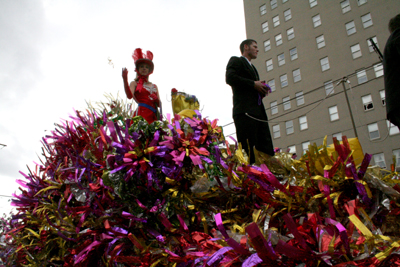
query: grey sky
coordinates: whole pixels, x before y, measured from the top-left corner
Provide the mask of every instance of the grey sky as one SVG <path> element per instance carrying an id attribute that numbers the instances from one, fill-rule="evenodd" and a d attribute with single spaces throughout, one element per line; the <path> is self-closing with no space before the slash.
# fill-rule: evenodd
<path id="1" fill-rule="evenodd" d="M 203 109 L 203 115 L 213 119 L 218 118 L 220 126 L 231 122 L 232 97 L 230 87 L 225 84 L 224 78 L 225 68 L 230 56 L 239 54 L 239 43 L 246 38 L 242 0 L 204 0 L 200 1 L 182 0 L 81 1 L 75 0 L 64 1 L 58 0 L 5 0 L 0 2 L 0 115 L 0 143 L 8 145 L 0 150 L 0 195 L 11 195 L 18 187 L 14 180 L 23 178 L 17 171 L 27 172 L 26 164 L 35 169 L 33 161 L 39 162 L 37 154 L 41 154 L 40 139 L 62 119 L 68 119 L 69 114 L 73 114 L 73 109 L 83 110 L 86 106 L 85 100 L 96 102 L 105 100 L 104 94 L 108 93 L 124 95 L 122 86 L 121 67 L 127 67 L 130 72 L 129 79 L 133 78 L 134 65 L 130 53 L 138 47 L 154 52 L 155 71 L 149 79 L 158 85 L 163 103 L 164 113 L 172 113 L 169 101 L 171 88 L 197 95 Z M 225 129 L 225 134 L 234 133 L 234 127 L 230 126 Z M 4 212 L 5 206 L 0 204 L 0 215 Z M 114 68 L 108 64 L 108 58 L 112 59 Z"/>

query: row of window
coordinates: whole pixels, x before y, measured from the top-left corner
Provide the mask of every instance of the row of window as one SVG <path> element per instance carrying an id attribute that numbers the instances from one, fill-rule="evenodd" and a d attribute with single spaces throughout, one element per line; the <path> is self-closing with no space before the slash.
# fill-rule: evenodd
<path id="1" fill-rule="evenodd" d="M 302 131 L 308 129 L 308 124 L 306 115 L 298 118 L 299 122 L 299 127 L 300 131 Z M 294 133 L 294 129 L 293 120 L 290 120 L 285 122 L 286 135 L 289 135 Z M 274 139 L 278 138 L 281 136 L 280 129 L 280 125 L 278 124 L 272 126 L 273 136 Z"/>
<path id="2" fill-rule="evenodd" d="M 297 49 L 295 46 L 294 48 L 293 48 L 289 50 L 290 60 L 292 61 L 298 58 Z M 278 66 L 281 66 L 285 64 L 286 63 L 285 58 L 285 53 L 282 53 L 277 56 Z M 266 68 L 267 72 L 273 70 L 273 59 L 271 58 L 266 61 Z"/>
<path id="3" fill-rule="evenodd" d="M 305 103 L 304 96 L 302 91 L 295 93 L 295 97 L 297 106 L 300 106 L 304 104 Z M 290 96 L 287 96 L 282 99 L 283 108 L 284 110 L 288 110 L 292 107 L 291 106 Z M 270 102 L 271 114 L 274 115 L 278 113 L 278 105 L 277 101 Z"/>
<path id="4" fill-rule="evenodd" d="M 350 49 L 353 59 L 358 58 L 362 56 L 361 48 L 359 43 L 351 46 Z M 320 61 L 322 72 L 330 69 L 329 59 L 330 58 L 327 57 L 320 59 Z M 319 49 L 325 46 L 324 34 L 320 36 L 316 37 L 317 47 Z M 290 60 L 292 61 L 298 58 L 297 48 L 295 47 L 289 50 Z M 278 66 L 281 66 L 285 64 L 285 55 L 286 54 L 282 53 L 277 56 Z M 273 70 L 273 62 L 272 57 L 266 61 L 266 68 L 267 72 Z M 374 51 L 372 44 L 370 41 L 371 38 L 375 44 L 377 44 L 377 40 L 376 36 L 368 39 L 367 42 L 370 52 Z M 271 44 L 269 39 L 264 42 L 264 47 L 265 51 L 271 50 Z M 282 38 L 281 33 L 275 37 L 277 46 L 282 43 Z M 381 68 L 382 73 L 384 68 Z M 378 74 L 377 77 L 382 76 Z M 294 32 L 293 37 L 294 39 Z"/>
<path id="5" fill-rule="evenodd" d="M 356 44 L 351 46 L 350 48 L 353 59 L 354 59 L 358 58 L 362 56 L 361 48 L 359 43 Z M 369 49 L 370 53 L 374 51 L 373 45 L 372 44 L 368 38 L 367 42 Z M 377 45 L 378 48 L 376 36 L 372 38 L 373 42 Z"/>
<path id="6" fill-rule="evenodd" d="M 351 8 L 349 0 L 345 0 L 340 3 L 341 5 L 342 12 L 343 14 L 351 11 Z M 362 5 L 368 2 L 366 1 L 368 0 L 357 0 L 357 2 L 358 6 Z"/>
<path id="7" fill-rule="evenodd" d="M 373 155 L 374 160 L 375 164 L 382 168 L 386 168 L 386 164 L 385 160 L 384 153 L 378 153 Z M 392 151 L 393 155 L 396 159 L 396 167 L 400 167 L 400 149 L 396 149 Z M 307 151 L 310 144 L 310 142 L 308 141 L 302 143 L 302 148 L 304 154 Z M 296 146 L 294 145 L 290 145 L 292 146 L 288 146 L 288 152 L 294 154 L 296 153 Z M 339 133 L 335 135 L 335 134 L 332 136 L 336 137 L 340 142 L 343 134 Z M 340 138 L 340 139 L 338 138 L 339 136 Z"/>
<path id="8" fill-rule="evenodd" d="M 375 164 L 382 168 L 386 168 L 386 164 L 385 160 L 384 153 L 376 153 L 378 154 L 374 154 L 373 156 Z M 392 151 L 393 155 L 396 159 L 396 167 L 400 167 L 400 149 L 396 149 Z"/>
<path id="9" fill-rule="evenodd" d="M 348 12 L 351 11 L 351 8 L 349 0 L 345 0 L 340 3 L 342 11 L 343 14 Z M 260 14 L 261 16 L 266 14 L 267 12 L 267 4 L 263 4 L 259 9 L 260 10 Z M 270 0 L 270 4 L 271 10 L 275 9 L 278 5 L 278 1 L 276 0 Z M 309 0 L 309 1 L 310 8 L 314 8 L 312 7 L 317 6 L 318 2 L 317 0 Z M 360 6 L 368 2 L 366 1 L 368 0 L 357 0 L 358 7 L 359 6 Z M 288 1 L 289 0 L 282 0 L 282 4 Z"/>
<path id="10" fill-rule="evenodd" d="M 367 125 L 368 132 L 370 140 L 375 140 L 380 138 L 380 134 L 379 130 L 378 123 L 375 122 Z M 331 121 L 339 120 L 339 115 L 337 106 L 333 106 L 328 108 L 329 115 Z M 400 133 L 399 128 L 390 122 L 386 120 L 388 130 L 390 135 L 395 135 Z M 297 118 L 299 119 L 299 127 L 300 131 L 308 129 L 308 124 L 306 115 Z M 293 119 L 285 122 L 286 136 L 294 133 Z M 280 126 L 281 125 L 277 124 L 272 126 L 273 136 L 274 139 L 279 138 L 281 135 L 280 130 Z"/>
<path id="11" fill-rule="evenodd" d="M 364 111 L 368 111 L 374 109 L 374 106 L 371 94 L 369 94 L 362 97 L 361 98 L 364 110 Z M 339 115 L 338 113 L 337 106 L 329 107 L 330 121 L 334 121 L 339 119 Z M 295 97 L 297 106 L 301 106 L 301 105 L 305 104 L 305 100 L 304 95 L 302 91 L 295 93 Z M 291 101 L 290 96 L 286 96 L 282 98 L 283 111 L 291 109 Z M 334 93 L 334 89 L 332 81 L 324 82 L 326 95 Z M 271 114 L 272 115 L 278 114 L 278 103 L 275 99 L 275 101 L 270 102 L 270 106 Z M 382 106 L 386 106 L 385 97 L 385 91 L 381 89 L 380 94 L 380 99 Z"/>
<path id="12" fill-rule="evenodd" d="M 356 73 L 358 84 L 364 83 L 368 81 L 367 73 L 365 69 L 357 70 Z M 383 76 L 383 67 L 382 63 L 378 63 L 373 66 L 376 79 L 377 78 Z M 326 95 L 334 93 L 332 81 L 328 81 L 324 83 Z M 320 62 L 322 71 L 330 69 L 329 61 L 328 57 L 321 59 Z M 296 69 L 292 71 L 293 79 L 294 83 L 301 81 L 301 74 L 300 69 Z M 280 84 L 281 88 L 288 86 L 288 78 L 287 74 L 280 75 Z M 278 56 L 278 66 L 285 64 L 285 57 L 283 53 Z M 271 71 L 273 68 L 273 64 L 272 59 L 266 60 L 266 65 L 267 71 Z M 275 79 L 272 79 L 267 82 L 270 87 L 272 92 L 276 90 Z M 296 55 L 297 58 L 297 52 Z"/>
<path id="13" fill-rule="evenodd" d="M 262 4 L 264 5 L 260 6 L 259 11 L 260 9 L 260 14 L 261 16 L 266 14 L 267 12 L 267 4 Z M 272 10 L 274 9 L 277 8 L 278 4 L 277 0 L 270 0 L 271 11 Z M 288 1 L 289 0 L 282 0 L 282 3 L 284 3 Z"/>
<path id="14" fill-rule="evenodd" d="M 354 20 L 345 24 L 345 28 L 348 36 L 353 34 L 357 32 Z M 363 27 L 365 28 L 369 27 L 373 25 L 372 19 L 370 13 L 367 14 L 361 17 L 362 23 L 363 23 Z"/>
<path id="15" fill-rule="evenodd" d="M 378 123 L 371 123 L 373 124 L 368 124 L 367 126 L 370 139 L 371 140 L 379 139 L 380 137 Z M 388 121 L 386 121 L 387 127 L 389 131 L 389 135 L 392 135 L 399 134 L 400 132 L 398 127 Z"/>
<path id="16" fill-rule="evenodd" d="M 384 153 L 378 153 L 373 155 L 374 160 L 375 164 L 382 168 L 386 168 L 386 164 L 385 160 Z M 400 149 L 396 149 L 392 151 L 393 155 L 396 159 L 396 167 L 400 167 Z M 307 151 L 310 144 L 310 142 L 308 141 L 302 143 L 302 148 L 304 154 Z M 290 145 L 292 146 L 288 146 L 288 152 L 294 154 L 296 154 L 296 146 L 294 145 Z M 335 134 L 332 136 L 337 137 L 341 137 L 339 138 L 341 139 L 337 138 L 340 142 L 343 134 L 339 133 L 335 135 Z"/>
<path id="17" fill-rule="evenodd" d="M 331 122 L 339 119 L 339 116 L 337 106 L 335 106 L 328 108 Z M 302 131 L 308 129 L 308 124 L 306 115 L 299 117 L 299 125 L 300 131 Z M 294 133 L 293 119 L 285 122 L 286 135 L 289 135 Z M 273 134 L 273 138 L 275 139 L 280 137 L 281 136 L 280 131 L 280 126 L 281 125 L 277 124 L 272 126 Z M 285 102 L 284 103 L 284 107 L 287 102 L 291 103 L 290 102 L 290 100 Z"/>
<path id="18" fill-rule="evenodd" d="M 368 13 L 362 16 L 361 17 L 361 21 L 364 28 L 367 28 L 373 25 L 373 23 L 372 18 L 370 13 Z M 356 28 L 354 20 L 345 24 L 345 28 L 347 33 L 347 35 L 351 35 L 355 33 L 356 33 Z M 320 14 L 318 14 L 314 16 L 313 15 L 312 20 L 314 28 L 318 27 L 318 26 L 322 25 L 321 17 Z M 269 26 L 268 21 L 266 21 L 261 24 L 262 32 L 265 33 L 269 31 Z M 277 15 L 272 19 L 273 21 L 273 26 L 276 27 L 280 25 L 280 22 L 279 15 Z M 292 18 L 291 13 L 291 9 L 289 9 L 284 12 L 285 21 L 289 20 Z M 290 40 L 289 37 L 289 32 L 288 35 L 288 40 Z M 294 32 L 293 34 L 293 39 L 294 37 Z M 293 31 L 293 28 L 290 29 Z"/>
<path id="19" fill-rule="evenodd" d="M 368 130 L 371 140 L 378 139 L 379 137 L 379 131 L 377 123 L 373 123 L 368 125 Z M 374 156 L 375 165 L 376 164 L 383 168 L 387 168 L 386 167 L 385 161 L 383 153 L 379 153 Z M 285 127 L 287 136 L 294 133 L 293 120 L 285 121 Z M 299 125 L 300 131 L 308 129 L 307 116 L 303 116 L 299 118 Z M 387 121 L 387 126 L 389 129 L 389 134 L 392 135 L 400 133 L 399 129 L 394 125 Z M 274 139 L 281 137 L 280 129 L 280 125 L 278 124 L 272 126 L 273 134 Z M 397 162 L 396 166 L 400 166 L 400 149 L 397 149 L 392 152 L 396 157 L 396 162 Z M 307 141 L 302 143 L 303 154 L 308 150 L 308 147 L 311 143 Z M 296 147 L 296 145 L 288 146 L 288 152 L 292 153 L 296 153 Z M 332 136 L 337 138 L 338 142 L 342 140 L 342 133 L 336 133 L 332 135 Z"/>
<path id="20" fill-rule="evenodd" d="M 362 70 L 357 70 L 356 72 L 358 83 L 359 85 L 368 81 L 367 73 L 365 69 L 360 69 Z M 329 58 L 327 57 L 320 59 L 320 62 L 321 68 L 323 72 L 328 70 L 330 69 Z M 372 67 L 374 67 L 375 77 L 377 78 L 383 76 L 383 66 L 380 62 L 379 64 L 376 64 Z"/>
<path id="21" fill-rule="evenodd" d="M 356 31 L 354 20 L 350 22 L 345 24 L 346 30 L 348 35 L 351 35 L 357 32 Z M 319 35 L 321 36 L 316 37 L 316 43 L 318 49 L 325 47 L 325 42 L 324 35 Z M 372 21 L 370 13 L 366 14 L 362 18 L 366 19 L 365 24 L 363 21 L 364 28 L 368 27 L 372 25 Z M 287 38 L 288 41 L 294 39 L 295 36 L 293 27 L 286 30 Z M 282 45 L 283 41 L 282 34 L 280 33 L 275 36 L 275 40 L 276 46 Z M 268 40 L 264 41 L 264 51 L 266 52 L 271 49 L 271 42 L 269 38 Z M 368 38 L 367 41 L 370 53 L 374 51 L 370 38 Z M 268 31 L 268 22 L 264 22 L 262 25 L 263 31 L 264 32 Z M 372 39 L 375 44 L 379 47 L 376 36 L 372 37 Z M 352 47 L 351 50 L 357 51 L 357 45 L 353 45 L 356 47 Z M 355 57 L 356 58 L 362 55 L 358 44 L 358 50 L 360 55 Z M 319 27 L 320 19 L 315 21 Z"/>
<path id="22" fill-rule="evenodd" d="M 275 41 L 276 47 L 277 47 L 283 43 L 283 41 L 282 34 L 280 33 L 275 36 Z M 286 31 L 288 41 L 293 39 L 295 37 L 294 30 L 295 29 L 291 28 Z M 269 38 L 268 40 L 264 41 L 264 51 L 266 52 L 270 50 L 271 48 L 271 42 Z"/>
<path id="23" fill-rule="evenodd" d="M 366 15 L 361 16 L 361 21 L 364 28 L 367 28 L 373 25 L 373 23 L 372 18 L 370 13 L 364 14 Z M 345 26 L 348 36 L 356 32 L 356 29 L 354 21 L 351 21 L 345 24 Z M 312 19 L 314 28 L 318 27 L 318 26 L 322 25 L 320 14 L 318 14 L 312 17 Z"/>
<path id="24" fill-rule="evenodd" d="M 293 79 L 294 83 L 301 81 L 301 74 L 300 69 L 296 69 L 292 71 Z M 284 74 L 280 76 L 280 82 L 281 88 L 288 86 L 288 78 L 287 74 Z M 267 81 L 267 84 L 271 87 L 271 91 L 275 91 L 276 89 L 275 81 L 274 79 Z M 268 64 L 267 67 L 268 69 Z"/>
<path id="25" fill-rule="evenodd" d="M 366 95 L 361 98 L 362 100 L 364 111 L 368 111 L 374 109 L 374 106 L 371 94 L 367 94 L 369 95 Z M 385 98 L 385 92 L 386 91 L 382 90 L 380 92 L 381 103 L 383 107 L 384 106 L 386 105 Z"/>

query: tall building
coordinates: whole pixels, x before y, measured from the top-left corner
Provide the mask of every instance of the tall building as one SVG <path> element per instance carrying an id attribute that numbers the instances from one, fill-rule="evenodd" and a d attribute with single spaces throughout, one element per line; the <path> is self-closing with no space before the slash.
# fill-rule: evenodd
<path id="1" fill-rule="evenodd" d="M 244 6 L 247 38 L 256 39 L 260 51 L 254 63 L 258 70 L 261 78 L 269 84 L 273 92 L 263 99 L 267 113 L 275 147 L 285 148 L 302 155 L 310 143 L 322 144 L 324 136 L 328 136 L 328 145 L 334 136 L 341 140 L 342 136 L 349 138 L 358 137 L 364 152 L 373 155 L 371 164 L 376 164 L 388 168 L 393 161 L 393 154 L 397 159 L 397 166 L 400 166 L 400 130 L 386 120 L 384 83 L 381 59 L 369 40 L 371 37 L 383 54 L 386 41 L 389 36 L 388 21 L 400 12 L 400 0 L 392 0 L 244 0 Z"/>

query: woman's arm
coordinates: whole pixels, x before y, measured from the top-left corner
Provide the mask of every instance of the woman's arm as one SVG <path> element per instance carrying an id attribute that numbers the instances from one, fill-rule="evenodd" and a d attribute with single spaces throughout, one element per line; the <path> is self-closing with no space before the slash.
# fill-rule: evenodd
<path id="1" fill-rule="evenodd" d="M 130 84 L 129 89 L 132 95 L 132 98 L 137 102 L 138 102 L 136 98 L 135 97 L 135 91 L 137 86 L 137 82 L 136 81 L 132 81 Z"/>
<path id="2" fill-rule="evenodd" d="M 157 86 L 154 84 L 154 86 L 157 90 L 157 94 L 156 92 L 158 101 L 158 106 L 161 107 L 162 105 L 159 95 L 159 91 Z"/>

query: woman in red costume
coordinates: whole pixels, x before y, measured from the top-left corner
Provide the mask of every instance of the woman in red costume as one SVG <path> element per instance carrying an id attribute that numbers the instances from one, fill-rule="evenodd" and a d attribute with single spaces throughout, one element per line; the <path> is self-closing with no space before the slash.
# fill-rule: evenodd
<path id="1" fill-rule="evenodd" d="M 132 56 L 134 60 L 136 68 L 135 71 L 137 75 L 134 81 L 132 81 L 128 86 L 128 77 L 127 79 L 128 71 L 126 68 L 123 68 L 122 75 L 124 83 L 125 92 L 129 100 L 130 99 L 134 99 L 138 105 L 138 107 L 135 112 L 133 116 L 142 116 L 149 124 L 155 121 L 161 119 L 160 113 L 158 112 L 158 108 L 162 109 L 161 108 L 161 102 L 159 99 L 158 89 L 156 85 L 152 83 L 148 80 L 149 75 L 153 73 L 154 65 L 152 61 L 153 57 L 152 52 L 148 51 L 144 54 L 140 48 L 136 48 Z"/>

